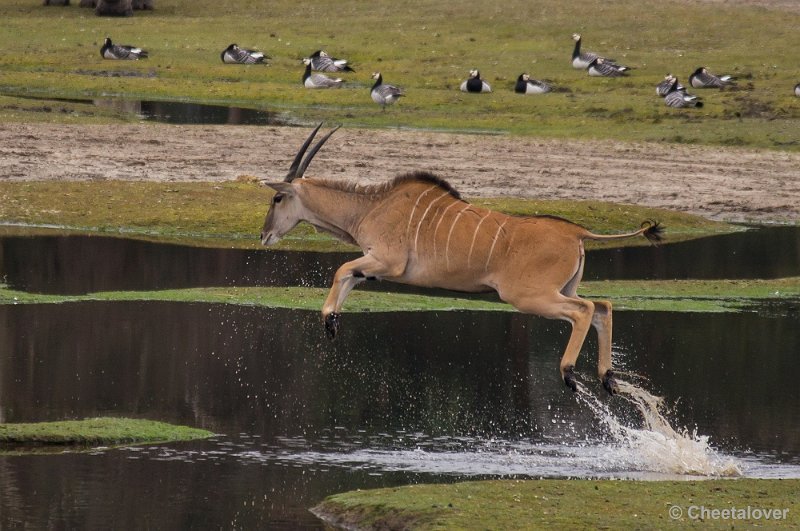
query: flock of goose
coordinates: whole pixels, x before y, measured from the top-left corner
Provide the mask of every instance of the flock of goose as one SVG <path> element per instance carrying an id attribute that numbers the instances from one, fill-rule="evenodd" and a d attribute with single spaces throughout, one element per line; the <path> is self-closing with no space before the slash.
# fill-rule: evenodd
<path id="1" fill-rule="evenodd" d="M 301 60 L 306 67 L 301 79 L 305 88 L 312 89 L 339 88 L 346 81 L 342 78 L 329 76 L 324 73 L 354 72 L 347 60 L 331 57 L 322 49 Z M 613 59 L 591 52 L 581 51 L 582 35 L 575 33 L 572 37 L 575 42 L 571 63 L 573 68 L 586 71 L 590 77 L 620 77 L 627 76 L 632 67 L 626 66 Z M 679 82 L 676 76 L 669 74 L 656 86 L 656 94 L 663 98 L 667 106 L 678 108 L 702 107 L 703 103 L 698 96 L 688 93 L 686 87 Z M 370 91 L 372 100 L 383 108 L 394 103 L 405 94 L 398 86 L 384 83 L 380 71 L 371 75 L 374 82 Z M 265 63 L 270 57 L 259 51 L 241 48 L 236 44 L 231 44 L 220 54 L 223 64 L 250 64 Z M 736 84 L 731 75 L 715 75 L 705 67 L 698 67 L 688 78 L 691 88 L 722 88 Z M 101 56 L 106 59 L 135 60 L 148 57 L 148 52 L 135 46 L 114 44 L 108 36 L 101 48 Z M 547 82 L 534 79 L 527 73 L 522 73 L 518 77 L 514 87 L 515 92 L 521 94 L 543 94 L 554 90 Z M 470 93 L 491 93 L 493 88 L 480 75 L 477 69 L 469 71 L 469 77 L 460 84 L 460 91 Z M 794 95 L 800 98 L 800 82 L 794 88 Z"/>

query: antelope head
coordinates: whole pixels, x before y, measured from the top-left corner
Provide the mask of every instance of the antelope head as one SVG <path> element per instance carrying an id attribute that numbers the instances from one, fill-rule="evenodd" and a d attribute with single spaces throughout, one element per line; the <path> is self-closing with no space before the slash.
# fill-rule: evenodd
<path id="1" fill-rule="evenodd" d="M 298 185 L 292 182 L 298 178 L 303 178 L 306 169 L 317 152 L 328 139 L 339 127 L 334 128 L 315 144 L 304 158 L 303 157 L 321 126 L 321 122 L 312 132 L 298 151 L 288 172 L 282 182 L 265 182 L 264 184 L 276 191 L 267 213 L 261 233 L 261 244 L 267 246 L 275 243 L 304 219 L 305 209 L 298 195 Z"/>

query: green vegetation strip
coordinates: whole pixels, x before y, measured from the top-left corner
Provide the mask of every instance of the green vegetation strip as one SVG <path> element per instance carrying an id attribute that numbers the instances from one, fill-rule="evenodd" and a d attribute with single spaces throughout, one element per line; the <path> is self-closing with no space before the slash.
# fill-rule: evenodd
<path id="1" fill-rule="evenodd" d="M 42 234 L 47 227 L 207 246 L 232 246 L 242 248 L 260 248 L 259 234 L 273 191 L 256 183 L 255 178 L 243 176 L 238 180 L 219 183 L 163 183 L 119 181 L 81 182 L 0 182 L 0 225 L 0 234 Z M 583 225 L 598 233 L 610 233 L 633 230 L 645 219 L 656 219 L 666 226 L 668 242 L 741 230 L 738 226 L 707 220 L 701 217 L 667 210 L 592 201 L 553 201 L 494 198 L 474 200 L 474 203 L 514 215 L 551 214 L 561 216 Z M 339 251 L 355 249 L 316 231 L 308 225 L 302 224 L 284 238 L 276 249 Z M 647 245 L 642 237 L 621 242 L 628 245 Z"/>
<path id="2" fill-rule="evenodd" d="M 800 22 L 797 10 L 768 9 L 748 2 L 694 2 L 689 10 L 684 3 L 653 0 L 587 0 L 577 5 L 556 0 L 510 0 L 497 5 L 478 0 L 444 3 L 431 0 L 411 0 L 400 10 L 392 0 L 316 0 L 312 9 L 325 17 L 326 30 L 309 31 L 308 15 L 299 15 L 295 1 L 275 0 L 265 5 L 229 0 L 175 0 L 156 2 L 155 10 L 114 22 L 77 6 L 46 7 L 36 0 L 4 0 L 0 5 L 0 50 L 0 121 L 80 123 L 114 123 L 140 120 L 134 113 L 70 101 L 32 101 L 19 95 L 91 99 L 110 95 L 134 99 L 166 99 L 270 109 L 279 120 L 312 122 L 322 120 L 347 126 L 396 127 L 525 134 L 559 138 L 591 138 L 800 149 L 800 132 L 795 124 L 800 112 L 791 88 L 797 83 L 793 35 Z M 670 71 L 686 85 L 688 75 L 700 65 L 739 77 L 738 89 L 703 91 L 703 109 L 671 109 L 654 93 L 654 86 Z M 337 90 L 306 90 L 301 86 L 302 58 L 320 48 L 349 60 L 357 72 L 345 74 L 345 86 Z M 594 78 L 570 66 L 573 31 L 584 33 L 584 49 L 599 52 L 636 68 L 628 78 Z M 407 96 L 385 113 L 370 100 L 371 72 L 382 71 L 385 81 L 405 88 Z M 150 50 L 150 59 L 138 61 L 106 61 L 98 53 L 105 36 Z M 271 65 L 223 65 L 219 54 L 231 41 L 272 55 Z M 544 96 L 520 96 L 511 89 L 522 71 L 552 83 L 556 90 Z M 478 68 L 494 90 L 491 94 L 463 94 L 457 89 L 471 68 Z"/>
<path id="3" fill-rule="evenodd" d="M 612 301 L 618 310 L 723 312 L 740 311 L 767 301 L 795 300 L 800 298 L 800 277 L 769 280 L 667 281 L 600 281 L 583 283 L 579 291 L 581 295 L 590 298 L 606 298 Z M 327 294 L 327 288 L 282 287 L 204 288 L 155 291 L 127 292 L 101 292 L 84 295 L 50 295 L 29 293 L 10 289 L 0 284 L 0 304 L 33 304 L 99 301 L 157 301 L 214 303 L 308 310 L 319 310 Z M 452 311 L 457 310 L 486 311 L 515 311 L 511 306 L 499 301 L 493 296 L 473 296 L 458 294 L 451 296 L 405 294 L 379 291 L 354 290 L 349 296 L 344 307 L 345 312 Z M 392 285 L 387 282 L 387 290 Z"/>
<path id="4" fill-rule="evenodd" d="M 152 443 L 161 442 L 184 441 L 212 437 L 213 433 L 205 430 L 147 420 L 124 418 L 103 418 L 53 422 L 0 424 L 0 446 L 41 445 L 64 445 L 87 446 Z"/>
<path id="5" fill-rule="evenodd" d="M 574 529 L 654 529 L 696 527 L 719 529 L 743 526 L 783 527 L 790 528 L 800 526 L 800 503 L 797 496 L 800 480 L 770 480 L 740 479 L 730 480 L 642 482 L 638 481 L 513 480 L 468 482 L 445 485 L 414 485 L 396 488 L 349 492 L 329 497 L 311 511 L 329 523 L 348 529 Z"/>

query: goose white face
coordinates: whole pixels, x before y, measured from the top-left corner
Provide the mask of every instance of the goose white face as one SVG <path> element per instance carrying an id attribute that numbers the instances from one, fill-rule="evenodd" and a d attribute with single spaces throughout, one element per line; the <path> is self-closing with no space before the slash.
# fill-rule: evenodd
<path id="1" fill-rule="evenodd" d="M 573 40 L 577 41 L 581 39 L 581 35 L 577 33 L 574 33 L 572 36 Z"/>
<path id="2" fill-rule="evenodd" d="M 312 61 L 311 60 L 310 58 L 305 58 L 301 61 L 306 65 L 310 65 Z"/>
<path id="3" fill-rule="evenodd" d="M 376 72 L 372 74 L 372 79 L 376 80 L 381 76 L 380 72 Z"/>
<path id="4" fill-rule="evenodd" d="M 523 73 L 525 74 L 522 74 L 522 78 L 524 81 L 528 81 L 530 78 L 530 77 L 527 73 Z"/>
<path id="5" fill-rule="evenodd" d="M 326 51 L 322 50 L 324 51 L 320 51 L 320 57 L 329 57 L 329 56 Z"/>
<path id="6" fill-rule="evenodd" d="M 469 77 L 472 78 L 478 77 L 479 73 L 478 70 L 475 69 L 471 69 L 469 73 Z"/>

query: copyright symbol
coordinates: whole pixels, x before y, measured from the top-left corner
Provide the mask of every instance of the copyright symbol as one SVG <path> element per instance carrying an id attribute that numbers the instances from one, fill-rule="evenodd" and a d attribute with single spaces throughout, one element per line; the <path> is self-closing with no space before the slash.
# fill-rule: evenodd
<path id="1" fill-rule="evenodd" d="M 683 509 L 679 506 L 673 505 L 668 510 L 670 518 L 674 520 L 678 520 L 682 518 L 683 514 Z"/>

